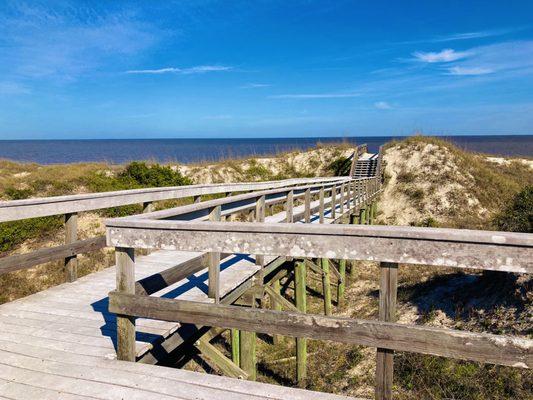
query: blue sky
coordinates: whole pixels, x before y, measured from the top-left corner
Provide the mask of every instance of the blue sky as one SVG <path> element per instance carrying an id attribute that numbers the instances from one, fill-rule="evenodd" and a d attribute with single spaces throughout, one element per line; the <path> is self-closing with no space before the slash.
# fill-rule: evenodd
<path id="1" fill-rule="evenodd" d="M 212 137 L 336 136 L 403 135 L 419 131 L 429 134 L 533 134 L 533 1 L 519 1 L 297 1 L 111 1 L 1 1 L 0 6 L 0 139 Z"/>

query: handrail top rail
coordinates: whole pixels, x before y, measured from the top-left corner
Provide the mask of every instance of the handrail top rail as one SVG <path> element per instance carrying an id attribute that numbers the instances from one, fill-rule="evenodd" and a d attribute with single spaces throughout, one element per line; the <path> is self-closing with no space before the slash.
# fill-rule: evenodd
<path id="1" fill-rule="evenodd" d="M 274 186 L 279 185 L 289 185 L 306 182 L 321 181 L 325 181 L 329 180 L 333 181 L 348 180 L 350 177 L 326 177 L 322 178 L 294 178 L 282 180 L 271 181 L 249 182 L 224 183 L 202 184 L 150 188 L 130 189 L 124 190 L 67 195 L 44 197 L 31 198 L 27 199 L 0 201 L 0 208 L 5 208 L 60 202 L 64 202 L 98 198 L 105 197 L 111 197 L 120 196 L 126 194 L 146 194 L 162 192 L 167 192 L 188 189 L 196 189 L 213 188 L 217 189 L 235 186 L 257 186 L 270 185 Z M 219 193 L 217 190 L 212 193 Z"/>
<path id="2" fill-rule="evenodd" d="M 307 178 L 289 179 L 276 181 L 256 182 L 187 185 L 183 186 L 139 189 L 72 195 L 5 201 L 0 201 L 0 222 L 13 221 L 23 219 L 87 211 L 139 203 L 189 197 L 193 196 L 215 194 L 234 191 L 261 190 L 276 188 L 300 184 L 320 182 L 340 182 L 350 180 L 350 177 L 323 177 L 321 178 Z"/>
<path id="3" fill-rule="evenodd" d="M 318 189 L 322 187 L 327 188 L 330 192 L 339 181 L 328 182 L 319 182 L 313 183 L 303 186 L 294 186 L 278 188 L 241 194 L 207 201 L 195 204 L 184 205 L 153 212 L 121 217 L 117 219 L 163 219 L 209 209 L 214 207 L 219 206 L 237 203 L 247 200 L 251 200 L 255 198 L 293 191 L 304 191 L 308 189 Z M 356 179 L 341 180 L 341 183 L 346 182 L 352 182 Z M 367 180 L 373 178 L 365 178 Z"/>
<path id="4" fill-rule="evenodd" d="M 503 246 L 517 246 L 533 248 L 533 234 L 525 233 L 493 231 L 486 231 L 462 229 L 395 226 L 363 225 L 317 224 L 273 223 L 241 222 L 234 222 L 163 220 L 145 219 L 132 217 L 107 219 L 103 221 L 107 228 L 135 228 L 159 230 L 220 232 L 235 233 L 241 233 L 245 232 L 256 233 L 308 235 L 321 235 L 407 239 L 448 242 L 458 242 L 484 244 Z"/>

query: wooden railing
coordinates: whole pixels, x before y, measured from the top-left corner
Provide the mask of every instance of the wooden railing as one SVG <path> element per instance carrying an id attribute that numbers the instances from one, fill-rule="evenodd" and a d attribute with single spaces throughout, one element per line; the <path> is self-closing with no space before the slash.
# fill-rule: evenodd
<path id="1" fill-rule="evenodd" d="M 65 267 L 66 279 L 71 282 L 77 279 L 77 255 L 100 250 L 106 246 L 105 236 L 101 236 L 78 241 L 78 213 L 134 204 L 143 204 L 143 212 L 147 213 L 152 211 L 154 202 L 166 200 L 193 198 L 195 202 L 201 201 L 201 196 L 274 189 L 312 183 L 318 183 L 341 182 L 347 178 L 341 177 L 335 178 L 318 178 L 292 179 L 266 182 L 196 185 L 147 189 L 142 189 L 41 198 L 0 202 L 0 223 L 32 218 L 59 215 L 65 215 L 65 244 L 49 248 L 39 249 L 30 253 L 0 257 L 0 274 L 11 272 L 32 267 L 40 264 L 63 259 Z"/>
<path id="2" fill-rule="evenodd" d="M 212 201 L 204 211 L 188 206 L 141 216 L 106 220 L 108 245 L 117 247 L 117 291 L 110 293 L 110 311 L 117 314 L 118 338 L 118 358 L 134 361 L 135 318 L 140 317 L 263 333 L 343 342 L 377 348 L 376 399 L 392 398 L 393 351 L 405 351 L 528 369 L 533 366 L 533 340 L 508 336 L 395 323 L 398 265 L 408 268 L 415 265 L 499 271 L 511 273 L 533 273 L 533 235 L 516 233 L 408 227 L 249 222 L 219 222 L 217 218 L 204 221 L 213 210 L 229 203 Z M 307 314 L 294 311 L 283 312 L 221 304 L 203 303 L 139 295 L 135 293 L 133 248 L 176 250 L 215 253 L 242 253 L 306 259 L 314 258 L 375 261 L 380 263 L 379 321 Z M 364 201 L 358 194 L 379 192 L 379 179 L 345 182 L 343 198 Z M 290 199 L 303 193 L 305 204 L 311 204 L 310 196 L 317 188 L 313 186 L 281 191 L 286 205 L 286 221 L 292 223 Z M 242 201 L 254 200 L 255 210 L 259 210 L 278 193 L 273 191 L 254 194 L 246 198 L 237 196 L 229 201 L 237 208 Z M 311 211 L 311 206 L 306 206 L 305 219 Z M 330 202 L 336 201 L 332 194 Z"/>

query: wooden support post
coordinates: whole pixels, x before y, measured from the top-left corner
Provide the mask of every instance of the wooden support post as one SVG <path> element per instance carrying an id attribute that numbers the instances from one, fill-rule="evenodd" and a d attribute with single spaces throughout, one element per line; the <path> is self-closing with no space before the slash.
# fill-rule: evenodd
<path id="1" fill-rule="evenodd" d="M 337 303 L 339 307 L 341 305 L 345 290 L 346 268 L 346 261 L 345 259 L 341 259 L 340 261 L 339 259 L 339 271 L 340 277 L 337 288 Z"/>
<path id="2" fill-rule="evenodd" d="M 280 281 L 279 279 L 275 279 L 272 284 L 272 289 L 273 291 L 281 296 L 281 286 Z M 272 298 L 271 300 L 272 302 L 272 309 L 276 311 L 282 311 L 282 307 L 281 303 Z M 281 340 L 281 336 L 279 335 L 273 335 L 273 343 L 274 345 L 279 344 Z"/>
<path id="3" fill-rule="evenodd" d="M 324 223 L 324 213 L 325 209 L 324 198 L 324 187 L 321 187 L 319 193 L 319 223 Z"/>
<path id="4" fill-rule="evenodd" d="M 356 261 L 354 260 L 350 260 L 350 278 L 351 280 L 355 279 L 356 275 Z M 359 222 L 359 216 L 356 214 L 352 214 L 352 218 L 350 222 L 352 224 L 358 224 Z"/>
<path id="5" fill-rule="evenodd" d="M 153 202 L 144 202 L 143 205 L 143 213 L 150 213 L 154 211 L 154 209 Z"/>
<path id="6" fill-rule="evenodd" d="M 216 304 L 220 302 L 220 252 L 211 252 L 207 254 L 208 274 L 208 297 L 214 299 Z M 211 211 L 209 216 L 209 220 L 214 221 L 221 221 L 221 206 L 215 206 Z"/>
<path id="7" fill-rule="evenodd" d="M 353 181 L 352 188 L 352 207 L 353 207 L 355 211 L 355 209 L 357 205 L 357 194 L 358 196 L 357 187 L 357 181 Z"/>
<path id="8" fill-rule="evenodd" d="M 398 264 L 383 262 L 380 265 L 380 281 L 379 304 L 379 320 L 387 322 L 395 322 L 396 318 L 396 309 Z M 392 400 L 393 370 L 393 350 L 377 348 L 377 354 L 376 377 L 375 400 Z"/>
<path id="9" fill-rule="evenodd" d="M 345 188 L 345 184 L 343 183 L 341 184 L 340 193 L 340 214 L 341 220 L 344 212 L 344 202 L 345 194 L 344 196 Z M 341 222 L 342 224 L 342 221 Z"/>
<path id="10" fill-rule="evenodd" d="M 331 293 L 330 275 L 329 260 L 324 258 L 321 261 L 323 273 L 322 281 L 323 285 L 324 307 L 324 311 L 327 316 L 331 315 L 332 310 Z"/>
<path id="11" fill-rule="evenodd" d="M 69 214 L 65 214 L 65 244 L 69 244 L 77 241 L 78 237 L 77 232 L 77 227 L 78 213 L 71 213 Z M 67 282 L 73 282 L 77 279 L 77 275 L 78 261 L 76 255 L 64 258 L 65 273 Z"/>
<path id="12" fill-rule="evenodd" d="M 310 211 L 311 197 L 310 188 L 307 188 L 305 192 L 304 202 L 305 204 L 304 215 L 304 219 L 305 223 L 310 223 L 311 221 L 311 209 Z"/>
<path id="13" fill-rule="evenodd" d="M 256 222 L 264 222 L 265 220 L 265 216 L 266 208 L 265 203 L 266 199 L 264 195 L 262 196 L 261 196 L 256 200 L 255 217 Z M 265 263 L 265 256 L 263 255 L 256 255 L 256 265 L 263 267 Z M 263 283 L 262 281 L 261 284 Z"/>
<path id="14" fill-rule="evenodd" d="M 133 248 L 122 248 L 118 247 L 115 249 L 116 265 L 116 291 L 128 294 L 135 294 L 135 260 Z M 136 357 L 135 338 L 135 318 L 130 316 L 117 315 L 116 319 L 117 329 L 117 359 L 124 361 L 135 361 Z"/>
<path id="15" fill-rule="evenodd" d="M 374 221 L 374 203 L 375 202 L 371 201 L 368 207 L 368 223 L 369 225 L 373 225 Z"/>
<path id="16" fill-rule="evenodd" d="M 296 306 L 300 312 L 305 313 L 307 309 L 306 300 L 306 264 L 303 260 L 295 263 L 295 288 Z M 299 387 L 306 387 L 307 367 L 307 338 L 296 338 L 296 350 L 297 372 L 297 381 Z"/>
<path id="17" fill-rule="evenodd" d="M 336 215 L 336 196 L 337 188 L 335 185 L 332 187 L 331 196 L 331 218 L 333 218 L 334 219 Z"/>
<path id="18" fill-rule="evenodd" d="M 256 333 L 248 331 L 240 331 L 240 366 L 249 376 L 248 380 L 256 380 Z M 255 295 L 248 291 L 243 297 L 243 302 L 247 303 L 253 308 L 255 308 Z"/>
<path id="19" fill-rule="evenodd" d="M 294 198 L 294 192 L 295 191 L 291 190 L 287 193 L 286 206 L 285 205 L 286 212 L 286 221 L 287 223 L 291 223 L 293 222 L 293 218 Z"/>
<path id="20" fill-rule="evenodd" d="M 199 203 L 203 200 L 202 199 L 201 195 L 196 195 L 198 196 L 194 196 L 193 201 L 195 203 Z"/>
<path id="21" fill-rule="evenodd" d="M 361 207 L 359 213 L 360 213 L 359 218 L 360 224 L 366 224 L 366 209 L 365 207 Z"/>
<path id="22" fill-rule="evenodd" d="M 231 329 L 231 345 L 232 361 L 238 366 L 240 366 L 240 335 L 240 331 L 237 329 Z"/>

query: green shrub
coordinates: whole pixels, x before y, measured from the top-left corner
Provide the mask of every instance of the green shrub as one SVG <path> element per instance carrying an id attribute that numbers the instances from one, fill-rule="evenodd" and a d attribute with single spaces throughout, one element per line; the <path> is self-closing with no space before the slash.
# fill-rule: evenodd
<path id="1" fill-rule="evenodd" d="M 350 173 L 351 166 L 352 160 L 349 158 L 343 157 L 339 157 L 329 164 L 327 168 L 328 170 L 332 171 L 335 176 L 348 176 Z"/>
<path id="2" fill-rule="evenodd" d="M 183 176 L 180 172 L 169 167 L 156 164 L 148 165 L 143 162 L 133 162 L 126 166 L 124 171 L 120 173 L 118 178 L 126 182 L 130 181 L 133 185 L 137 185 L 141 187 L 153 187 L 176 186 L 189 185 L 192 183 L 190 179 Z"/>
<path id="3" fill-rule="evenodd" d="M 533 185 L 529 185 L 517 194 L 516 194 L 511 203 L 495 220 L 495 224 L 500 230 L 507 231 L 533 233 Z"/>
<path id="4" fill-rule="evenodd" d="M 4 223 L 0 223 L 0 252 L 10 251 L 15 246 L 31 238 L 34 238 L 58 229 L 62 226 L 62 216 L 53 216 L 51 217 L 47 217 L 28 219 Z"/>
<path id="5" fill-rule="evenodd" d="M 7 187 L 5 190 L 5 195 L 8 199 L 12 200 L 16 200 L 25 199 L 29 197 L 34 193 L 31 189 L 17 189 L 13 187 Z"/>

